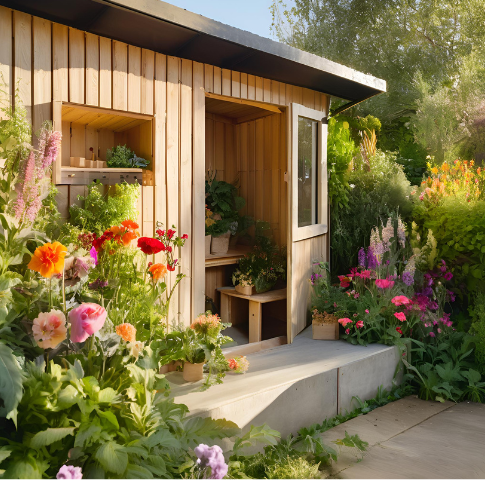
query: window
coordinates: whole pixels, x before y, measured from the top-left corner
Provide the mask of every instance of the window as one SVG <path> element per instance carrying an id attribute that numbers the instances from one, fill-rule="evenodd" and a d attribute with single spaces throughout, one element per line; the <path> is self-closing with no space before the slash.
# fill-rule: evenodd
<path id="1" fill-rule="evenodd" d="M 292 160 L 291 164 L 292 180 L 291 194 L 292 230 L 292 240 L 297 241 L 325 234 L 327 230 L 327 179 L 326 156 L 326 141 L 327 127 L 323 113 L 297 104 L 292 104 Z"/>

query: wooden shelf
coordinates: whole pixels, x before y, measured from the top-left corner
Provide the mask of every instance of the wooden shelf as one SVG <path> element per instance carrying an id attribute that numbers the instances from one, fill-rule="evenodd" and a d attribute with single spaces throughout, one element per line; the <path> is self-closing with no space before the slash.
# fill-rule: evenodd
<path id="1" fill-rule="evenodd" d="M 250 251 L 250 247 L 238 247 L 234 249 L 230 249 L 226 254 L 212 254 L 208 257 L 205 258 L 205 264 L 206 268 L 210 267 L 221 266 L 226 265 L 237 264 L 238 260 Z"/>
<path id="2" fill-rule="evenodd" d="M 109 172 L 118 173 L 131 172 L 136 173 L 143 172 L 145 169 L 137 168 L 112 168 L 108 167 L 104 168 L 80 167 L 72 167 L 62 166 L 61 169 L 62 171 L 79 172 Z"/>
<path id="3" fill-rule="evenodd" d="M 256 293 L 252 295 L 244 295 L 236 291 L 234 287 L 222 287 L 217 289 L 221 293 L 233 297 L 245 299 L 258 303 L 266 303 L 283 300 L 287 299 L 287 289 L 271 290 L 267 292 L 261 293 Z"/>

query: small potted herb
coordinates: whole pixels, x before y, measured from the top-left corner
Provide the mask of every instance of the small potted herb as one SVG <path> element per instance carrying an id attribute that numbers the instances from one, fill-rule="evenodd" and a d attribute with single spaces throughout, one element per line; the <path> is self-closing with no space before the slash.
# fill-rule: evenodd
<path id="1" fill-rule="evenodd" d="M 205 254 L 206 258 L 210 256 L 211 252 L 211 239 L 210 228 L 215 222 L 214 218 L 213 217 L 213 213 L 206 205 L 205 210 L 205 233 L 206 231 L 205 240 Z"/>
<path id="2" fill-rule="evenodd" d="M 237 227 L 237 224 L 230 219 L 222 218 L 217 214 L 212 217 L 213 222 L 210 226 L 206 228 L 206 232 L 211 235 L 211 254 L 223 254 L 228 253 L 230 237 Z"/>
<path id="3" fill-rule="evenodd" d="M 257 235 L 256 240 L 256 244 L 252 251 L 239 260 L 238 265 L 238 269 L 233 273 L 232 280 L 238 292 L 248 295 L 254 293 L 253 288 L 258 293 L 262 293 L 271 289 L 280 281 L 286 279 L 286 258 L 282 251 L 268 238 L 262 235 Z M 260 222 L 258 227 L 261 228 Z"/>
<path id="4" fill-rule="evenodd" d="M 106 159 L 107 157 L 107 166 L 110 168 L 145 168 L 149 165 L 150 161 L 137 156 L 134 151 L 133 151 L 125 145 L 119 145 L 107 150 Z"/>

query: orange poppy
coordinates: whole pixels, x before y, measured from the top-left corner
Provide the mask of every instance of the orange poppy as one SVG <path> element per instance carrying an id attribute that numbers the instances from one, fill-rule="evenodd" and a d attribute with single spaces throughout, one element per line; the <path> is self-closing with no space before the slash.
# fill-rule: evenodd
<path id="1" fill-rule="evenodd" d="M 121 223 L 123 226 L 130 230 L 137 230 L 139 227 L 139 225 L 135 222 L 129 219 L 122 222 Z"/>
<path id="2" fill-rule="evenodd" d="M 67 248 L 59 242 L 47 243 L 42 246 L 37 247 L 28 265 L 29 269 L 40 273 L 45 278 L 50 278 L 55 274 L 60 274 L 63 272 L 65 259 L 64 258 L 67 252 Z"/>
<path id="3" fill-rule="evenodd" d="M 151 274 L 154 281 L 158 281 L 161 278 L 165 277 L 168 271 L 166 265 L 161 263 L 159 263 L 151 266 L 148 270 Z"/>
<path id="4" fill-rule="evenodd" d="M 128 246 L 131 242 L 132 240 L 136 239 L 138 235 L 137 234 L 135 231 L 128 231 L 124 233 L 122 237 L 122 241 L 124 246 Z"/>

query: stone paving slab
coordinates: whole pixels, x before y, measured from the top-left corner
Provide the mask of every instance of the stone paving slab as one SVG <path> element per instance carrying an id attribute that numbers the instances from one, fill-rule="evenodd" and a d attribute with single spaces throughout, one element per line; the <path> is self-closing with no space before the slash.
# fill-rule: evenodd
<path id="1" fill-rule="evenodd" d="M 334 478 L 343 478 L 348 479 L 365 478 L 485 478 L 485 405 L 465 402 L 459 404 L 430 402 L 426 402 L 413 397 L 408 397 L 378 409 L 365 416 L 358 417 L 327 432 L 322 436 L 327 443 L 345 435 L 345 431 L 352 435 L 358 433 L 361 438 L 369 443 L 369 448 L 362 461 L 356 463 L 357 457 L 355 452 L 349 452 L 341 455 L 331 473 Z"/>

